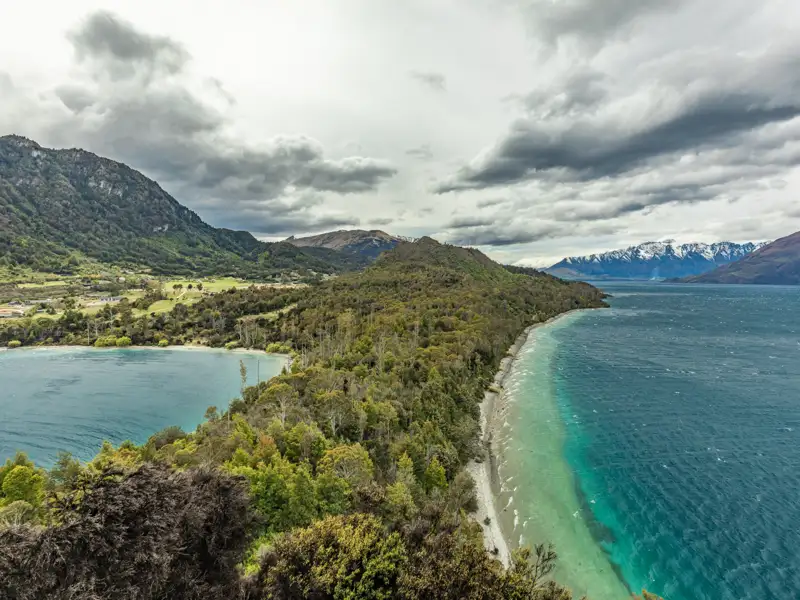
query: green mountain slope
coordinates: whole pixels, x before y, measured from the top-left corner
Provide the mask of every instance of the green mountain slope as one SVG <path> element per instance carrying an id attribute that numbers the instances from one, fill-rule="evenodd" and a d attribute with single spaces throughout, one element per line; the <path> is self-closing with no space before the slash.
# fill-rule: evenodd
<path id="1" fill-rule="evenodd" d="M 361 266 L 365 262 L 356 257 L 324 249 L 309 251 L 284 243 L 272 244 L 261 242 L 246 232 L 215 228 L 203 222 L 198 215 L 180 204 L 153 181 L 126 165 L 78 149 L 60 150 L 47 149 L 30 140 L 17 136 L 0 136 L 0 260 L 6 265 L 21 265 L 41 271 L 69 272 L 85 259 L 137 268 L 143 266 L 164 274 L 227 274 L 241 276 L 268 276 L 291 270 L 310 270 L 325 273 Z"/>
<path id="2" fill-rule="evenodd" d="M 718 268 L 702 275 L 685 279 L 684 281 L 692 283 L 743 284 L 800 285 L 800 231 L 767 245 L 738 261 Z"/>

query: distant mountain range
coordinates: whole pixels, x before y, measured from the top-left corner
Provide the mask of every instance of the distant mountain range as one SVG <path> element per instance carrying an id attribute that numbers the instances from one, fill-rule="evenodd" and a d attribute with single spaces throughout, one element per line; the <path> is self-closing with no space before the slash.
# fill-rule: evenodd
<path id="1" fill-rule="evenodd" d="M 340 230 L 311 236 L 297 238 L 293 236 L 284 241 L 298 247 L 324 248 L 361 256 L 367 260 L 374 261 L 382 253 L 392 249 L 403 241 L 411 241 L 410 239 L 392 235 L 379 230 Z"/>
<path id="2" fill-rule="evenodd" d="M 741 244 L 725 242 L 711 244 L 699 243 L 678 244 L 669 240 L 662 242 L 648 242 L 625 249 L 579 257 L 567 258 L 544 270 L 552 275 L 569 279 L 626 279 L 643 280 L 681 278 L 702 274 L 719 267 L 739 260 L 762 247 L 766 243 L 749 243 Z"/>
<path id="3" fill-rule="evenodd" d="M 264 243 L 247 232 L 216 228 L 204 222 L 198 215 L 176 201 L 155 182 L 128 166 L 79 149 L 57 150 L 45 148 L 26 138 L 10 135 L 0 137 L 0 268 L 24 267 L 40 271 L 72 273 L 83 263 L 101 263 L 148 269 L 155 273 L 267 277 L 287 272 L 310 273 L 331 273 L 361 267 L 367 262 L 359 256 L 322 247 L 302 248 L 286 243 Z"/>
<path id="4" fill-rule="evenodd" d="M 696 283 L 743 284 L 800 285 L 800 231 L 766 245 L 736 262 L 722 266 L 705 274 L 688 278 L 683 281 Z"/>

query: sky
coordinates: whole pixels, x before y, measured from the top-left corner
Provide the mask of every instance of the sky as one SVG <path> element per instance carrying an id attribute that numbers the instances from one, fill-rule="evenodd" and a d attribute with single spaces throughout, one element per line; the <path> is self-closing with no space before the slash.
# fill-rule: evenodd
<path id="1" fill-rule="evenodd" d="M 774 239 L 800 230 L 800 4 L 795 0 L 541 0 L 162 0 L 158 2 L 42 0 L 0 3 L 0 134 L 22 134 L 47 147 L 80 147 L 137 168 L 214 226 L 248 230 L 265 241 L 338 229 L 365 228 L 477 247 L 503 262 L 546 267 L 562 258 L 624 247 L 646 241 L 756 241 Z"/>

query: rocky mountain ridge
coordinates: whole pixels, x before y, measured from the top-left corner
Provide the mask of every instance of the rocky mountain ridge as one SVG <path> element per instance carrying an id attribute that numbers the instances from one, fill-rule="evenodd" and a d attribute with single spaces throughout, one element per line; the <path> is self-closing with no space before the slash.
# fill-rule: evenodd
<path id="1" fill-rule="evenodd" d="M 648 242 L 623 249 L 585 256 L 568 257 L 545 270 L 553 275 L 576 279 L 582 278 L 599 279 L 639 279 L 646 280 L 655 279 L 678 278 L 701 274 L 712 270 L 721 265 L 737 261 L 764 246 L 763 242 L 751 242 L 740 244 L 731 242 L 678 244 L 673 239 L 657 242 Z"/>

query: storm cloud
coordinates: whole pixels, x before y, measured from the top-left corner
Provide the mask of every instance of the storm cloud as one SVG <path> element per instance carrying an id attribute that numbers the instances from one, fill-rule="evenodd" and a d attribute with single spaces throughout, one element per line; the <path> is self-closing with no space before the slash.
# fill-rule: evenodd
<path id="1" fill-rule="evenodd" d="M 247 229 L 270 239 L 340 228 L 379 226 L 390 233 L 474 245 L 505 262 L 539 265 L 654 239 L 674 238 L 682 242 L 753 241 L 778 238 L 800 228 L 796 206 L 800 185 L 800 5 L 794 0 L 475 0 L 460 2 L 348 0 L 346 11 L 330 0 L 295 3 L 249 3 L 236 12 L 214 2 L 184 19 L 193 6 L 189 0 L 152 4 L 116 1 L 114 13 L 99 11 L 91 0 L 47 1 L 0 9 L 0 55 L 6 56 L 0 75 L 0 133 L 18 133 L 50 147 L 81 147 L 138 168 L 213 225 Z"/>
<path id="2" fill-rule="evenodd" d="M 634 132 L 616 131 L 584 121 L 572 124 L 558 132 L 546 132 L 538 123 L 526 120 L 515 123 L 508 135 L 476 166 L 466 167 L 459 172 L 454 182 L 443 184 L 436 189 L 439 193 L 462 189 L 476 189 L 513 184 L 541 177 L 543 172 L 562 170 L 574 178 L 593 179 L 616 175 L 636 168 L 650 160 L 664 155 L 688 151 L 701 151 L 707 147 L 734 142 L 735 135 L 755 130 L 768 124 L 788 121 L 800 115 L 800 102 L 783 105 L 771 106 L 771 99 L 751 94 L 714 94 L 684 107 L 672 117 Z"/>
<path id="3" fill-rule="evenodd" d="M 319 216 L 295 210 L 281 217 L 281 199 L 300 190 L 350 195 L 375 190 L 398 171 L 389 161 L 352 155 L 337 159 L 326 158 L 322 144 L 305 135 L 280 135 L 256 145 L 244 143 L 228 131 L 230 123 L 224 109 L 230 102 L 217 81 L 198 78 L 190 70 L 191 55 L 178 43 L 166 37 L 145 34 L 109 12 L 95 12 L 67 35 L 74 49 L 79 77 L 54 89 L 65 110 L 44 127 L 44 138 L 54 145 L 82 147 L 125 162 L 159 181 L 182 201 L 217 224 L 229 227 L 246 226 L 259 233 L 275 234 L 353 224 L 356 220 L 344 215 Z M 257 201 L 259 209 L 247 208 Z"/>

